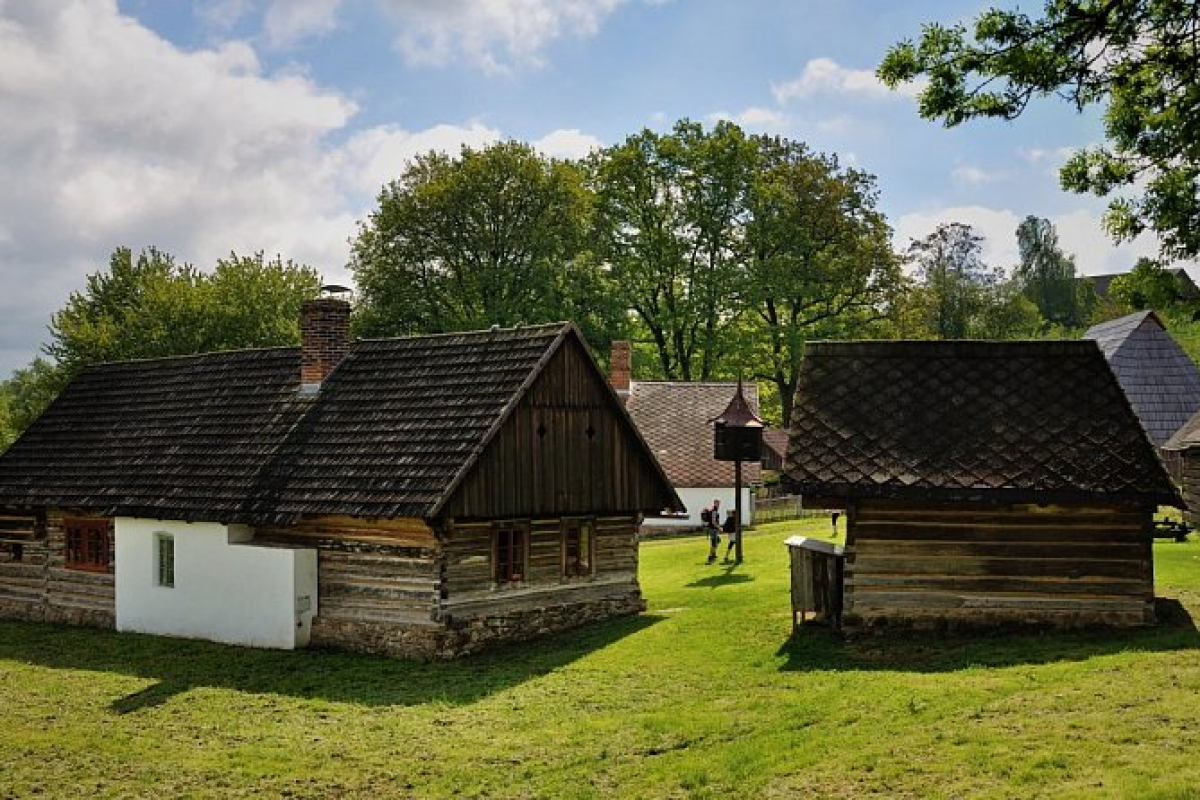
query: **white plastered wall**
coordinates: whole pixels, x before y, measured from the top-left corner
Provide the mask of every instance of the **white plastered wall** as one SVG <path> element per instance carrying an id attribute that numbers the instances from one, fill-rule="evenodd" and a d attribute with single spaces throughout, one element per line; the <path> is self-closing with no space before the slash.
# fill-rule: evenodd
<path id="1" fill-rule="evenodd" d="M 202 639 L 225 643 L 269 648 L 290 649 L 306 646 L 317 609 L 317 557 L 314 549 L 267 547 L 251 544 L 252 530 L 244 526 L 228 526 L 216 523 L 117 518 L 115 522 L 115 589 L 116 624 L 117 630 Z M 157 560 L 159 536 L 174 537 L 174 587 L 158 585 Z"/>
<path id="2" fill-rule="evenodd" d="M 697 527 L 701 525 L 700 513 L 705 508 L 710 507 L 714 498 L 720 500 L 721 514 L 721 522 L 724 522 L 726 510 L 734 508 L 734 487 L 720 487 L 676 488 L 677 493 L 687 509 L 687 516 L 658 518 L 647 516 L 642 525 L 649 527 L 662 526 Z M 744 487 L 742 491 L 742 524 L 747 527 L 752 521 L 752 491 Z"/>

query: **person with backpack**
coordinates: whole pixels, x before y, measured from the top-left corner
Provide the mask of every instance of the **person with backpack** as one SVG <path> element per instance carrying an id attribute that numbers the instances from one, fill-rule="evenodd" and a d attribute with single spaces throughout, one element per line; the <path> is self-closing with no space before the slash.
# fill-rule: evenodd
<path id="1" fill-rule="evenodd" d="M 704 528 L 709 537 L 710 549 L 707 564 L 715 563 L 717 556 L 717 552 L 720 542 L 720 499 L 714 499 L 712 505 L 701 511 L 701 519 Z"/>
<path id="2" fill-rule="evenodd" d="M 728 543 L 724 561 L 727 562 L 730 560 L 730 555 L 736 546 L 739 535 L 737 528 L 737 522 L 734 510 L 728 510 L 726 518 L 722 526 L 722 531 L 728 536 Z"/>

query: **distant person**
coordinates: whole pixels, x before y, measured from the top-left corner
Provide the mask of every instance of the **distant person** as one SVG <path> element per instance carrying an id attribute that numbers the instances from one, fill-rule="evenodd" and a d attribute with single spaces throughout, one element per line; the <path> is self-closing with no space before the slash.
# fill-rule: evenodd
<path id="1" fill-rule="evenodd" d="M 717 556 L 717 552 L 720 542 L 721 521 L 720 514 L 720 499 L 714 499 L 712 505 L 701 512 L 701 519 L 706 532 L 709 538 L 710 550 L 707 563 L 715 563 Z"/>
<path id="2" fill-rule="evenodd" d="M 737 530 L 737 521 L 734 510 L 729 510 L 722 526 L 722 531 L 728 536 L 728 544 L 724 560 L 728 562 L 730 558 L 730 553 L 734 550 L 739 538 L 739 534 Z"/>
<path id="3" fill-rule="evenodd" d="M 831 515 L 833 534 L 836 537 L 838 534 L 838 521 L 840 516 L 840 512 L 835 510 Z"/>

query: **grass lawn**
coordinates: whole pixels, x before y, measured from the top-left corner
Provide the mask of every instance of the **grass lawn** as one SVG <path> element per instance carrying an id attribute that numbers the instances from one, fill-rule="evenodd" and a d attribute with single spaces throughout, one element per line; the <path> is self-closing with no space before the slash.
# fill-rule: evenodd
<path id="1" fill-rule="evenodd" d="M 339 653 L 260 651 L 83 629 L 0 622 L 0 797 L 346 796 L 581 797 L 1079 797 L 1200 798 L 1200 636 L 1187 617 L 1200 619 L 1200 542 L 1156 544 L 1159 594 L 1181 601 L 1175 624 L 1136 632 L 955 638 L 869 637 L 845 643 L 819 628 L 791 636 L 784 538 L 799 531 L 826 532 L 827 519 L 770 526 L 746 537 L 746 565 L 705 565 L 706 544 L 698 538 L 643 544 L 642 583 L 651 606 L 648 614 L 463 661 L 422 665 Z"/>

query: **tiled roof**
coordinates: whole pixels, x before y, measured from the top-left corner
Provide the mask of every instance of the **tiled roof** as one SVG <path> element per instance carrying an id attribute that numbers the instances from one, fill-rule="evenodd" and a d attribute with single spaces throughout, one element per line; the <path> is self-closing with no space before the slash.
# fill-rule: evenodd
<path id="1" fill-rule="evenodd" d="M 796 395 L 785 475 L 798 491 L 823 497 L 996 502 L 1179 502 L 1173 486 L 1097 347 L 1091 342 L 849 342 L 811 343 L 806 346 Z"/>
<path id="2" fill-rule="evenodd" d="M 1142 311 L 1094 326 L 1084 334 L 1084 339 L 1095 339 L 1103 351 L 1144 428 L 1156 445 L 1163 446 L 1200 408 L 1200 371 L 1165 329 L 1161 321 L 1153 311 Z"/>
<path id="3" fill-rule="evenodd" d="M 789 436 L 788 431 L 774 428 L 766 428 L 763 433 L 763 444 L 765 448 L 769 448 L 778 453 L 781 457 L 785 455 L 787 449 Z"/>
<path id="4" fill-rule="evenodd" d="M 714 432 L 713 421 L 725 411 L 736 390 L 736 383 L 636 382 L 632 384 L 626 408 L 675 488 L 734 486 L 734 463 L 714 460 Z M 761 476 L 759 463 L 744 462 L 742 469 L 744 483 L 757 482 Z M 757 387 L 751 384 L 744 387 L 744 394 L 752 410 L 758 411 Z"/>
<path id="5" fill-rule="evenodd" d="M 559 325 L 358 342 L 314 397 L 299 394 L 300 360 L 296 347 L 100 365 L 84 370 L 0 460 L 0 505 L 55 505 L 101 508 L 111 515 L 237 522 L 287 522 L 307 513 L 386 517 L 434 515 L 506 415 L 566 336 L 578 336 L 572 325 Z"/>

